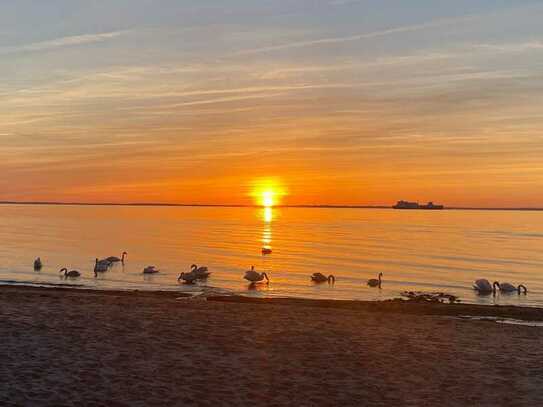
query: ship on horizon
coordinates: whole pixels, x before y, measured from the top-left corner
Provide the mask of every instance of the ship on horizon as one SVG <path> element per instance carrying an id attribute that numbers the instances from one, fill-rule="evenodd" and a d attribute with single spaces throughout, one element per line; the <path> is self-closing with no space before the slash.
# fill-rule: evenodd
<path id="1" fill-rule="evenodd" d="M 412 202 L 401 200 L 400 200 L 392 207 L 395 209 L 413 209 L 436 210 L 440 210 L 444 209 L 444 205 L 434 204 L 433 202 L 429 202 L 426 204 L 421 205 L 417 202 Z"/>

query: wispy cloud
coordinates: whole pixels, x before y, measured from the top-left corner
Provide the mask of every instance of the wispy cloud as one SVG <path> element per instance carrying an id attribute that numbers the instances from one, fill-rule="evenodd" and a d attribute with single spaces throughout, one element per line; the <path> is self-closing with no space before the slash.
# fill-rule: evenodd
<path id="1" fill-rule="evenodd" d="M 402 26 L 349 36 L 324 38 L 312 40 L 294 42 L 239 51 L 235 55 L 245 55 L 263 53 L 288 49 L 308 47 L 311 46 L 325 45 L 356 41 L 365 39 L 369 39 L 396 34 L 418 31 L 431 28 L 435 28 L 467 21 L 472 20 L 475 16 L 470 15 L 457 18 L 441 19 L 419 24 Z"/>
<path id="2" fill-rule="evenodd" d="M 109 32 L 93 34 L 88 34 L 62 37 L 51 40 L 19 45 L 0 47 L 0 54 L 7 54 L 21 52 L 33 52 L 42 51 L 65 47 L 70 46 L 74 46 L 100 42 L 119 37 L 127 31 L 112 31 L 114 32 Z"/>
<path id="3" fill-rule="evenodd" d="M 482 50 L 501 53 L 508 53 L 523 52 L 537 50 L 543 50 L 543 41 L 539 40 L 535 40 L 533 41 L 529 41 L 517 43 L 490 44 L 476 44 L 474 47 Z"/>

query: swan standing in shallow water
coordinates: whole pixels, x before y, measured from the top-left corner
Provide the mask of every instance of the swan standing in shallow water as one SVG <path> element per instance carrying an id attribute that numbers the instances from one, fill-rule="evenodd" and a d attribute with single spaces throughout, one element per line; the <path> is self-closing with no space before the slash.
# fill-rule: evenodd
<path id="1" fill-rule="evenodd" d="M 255 283 L 261 282 L 265 279 L 266 279 L 266 283 L 269 283 L 269 279 L 266 273 L 265 272 L 259 273 L 255 271 L 254 266 L 251 266 L 251 270 L 246 271 L 244 277 L 247 280 L 254 284 Z"/>
<path id="2" fill-rule="evenodd" d="M 40 257 L 39 257 L 35 259 L 34 264 L 34 270 L 38 271 L 41 270 L 43 265 Z"/>
<path id="3" fill-rule="evenodd" d="M 378 278 L 379 279 L 370 279 L 367 281 L 367 285 L 371 287 L 376 287 L 381 288 L 382 280 L 383 273 L 379 273 Z"/>
<path id="4" fill-rule="evenodd" d="M 521 284 L 516 287 L 511 284 L 507 282 L 504 283 L 499 283 L 498 286 L 501 292 L 507 293 L 511 293 L 517 291 L 519 295 L 523 292 L 525 293 L 523 294 L 527 294 L 527 287 Z"/>
<path id="5" fill-rule="evenodd" d="M 330 284 L 335 284 L 335 278 L 332 274 L 327 277 L 321 273 L 319 272 L 316 273 L 313 273 L 311 277 L 311 280 L 316 283 L 322 283 L 327 282 Z"/>
<path id="6" fill-rule="evenodd" d="M 161 271 L 154 266 L 148 266 L 144 268 L 143 273 L 144 274 L 155 274 Z"/>
<path id="7" fill-rule="evenodd" d="M 114 263 L 121 262 L 123 265 L 124 263 L 125 257 L 127 254 L 127 252 L 123 252 L 121 258 L 115 257 L 116 256 L 111 256 L 105 259 L 107 261 L 110 263 Z"/>
<path id="8" fill-rule="evenodd" d="M 60 273 L 64 272 L 64 277 L 67 278 L 73 278 L 78 277 L 82 274 L 79 271 L 75 270 L 68 271 L 68 269 L 66 268 L 61 268 L 63 269 L 59 270 Z"/>
<path id="9" fill-rule="evenodd" d="M 492 284 L 486 279 L 479 279 L 475 281 L 473 288 L 479 292 L 479 294 L 485 294 L 496 293 L 496 287 L 500 287 L 499 283 L 496 281 Z"/>

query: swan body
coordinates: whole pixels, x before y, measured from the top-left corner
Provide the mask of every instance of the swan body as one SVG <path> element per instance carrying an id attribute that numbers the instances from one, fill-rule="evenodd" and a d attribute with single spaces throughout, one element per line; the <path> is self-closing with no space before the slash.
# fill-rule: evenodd
<path id="1" fill-rule="evenodd" d="M 474 288 L 476 290 L 481 294 L 485 294 L 494 293 L 496 292 L 496 287 L 500 288 L 500 284 L 496 281 L 492 284 L 486 279 L 479 279 L 475 281 Z"/>
<path id="2" fill-rule="evenodd" d="M 111 256 L 105 259 L 106 260 L 111 263 L 123 262 L 121 263 L 124 264 L 125 257 L 127 254 L 127 252 L 123 252 L 121 258 L 115 257 L 116 256 Z"/>
<path id="3" fill-rule="evenodd" d="M 37 270 L 41 270 L 43 265 L 40 257 L 39 257 L 35 259 L 34 264 L 34 270 L 39 271 Z"/>
<path id="4" fill-rule="evenodd" d="M 79 271 L 75 270 L 68 271 L 68 269 L 67 268 L 63 268 L 58 272 L 64 272 L 64 277 L 67 278 L 73 278 L 78 277 L 82 274 Z"/>
<path id="5" fill-rule="evenodd" d="M 520 294 L 523 292 L 525 293 L 523 294 L 527 294 L 527 289 L 523 284 L 519 285 L 516 287 L 513 285 L 507 282 L 503 283 L 499 283 L 499 286 L 500 292 L 508 293 L 517 292 Z"/>
<path id="6" fill-rule="evenodd" d="M 154 266 L 148 266 L 144 268 L 143 273 L 144 274 L 155 274 L 161 271 Z"/>
<path id="7" fill-rule="evenodd" d="M 263 247 L 261 251 L 263 255 L 267 255 L 272 254 L 272 249 L 267 247 Z"/>
<path id="8" fill-rule="evenodd" d="M 199 279 L 198 275 L 194 272 L 185 273 L 183 272 L 179 275 L 178 280 L 179 281 L 183 280 L 185 283 L 189 284 L 193 284 Z"/>
<path id="9" fill-rule="evenodd" d="M 112 266 L 112 262 L 108 261 L 110 260 L 104 259 L 98 260 L 98 263 L 101 264 L 108 266 L 106 267 L 110 267 Z"/>
<path id="10" fill-rule="evenodd" d="M 94 269 L 94 271 L 95 275 L 100 272 L 107 272 L 110 265 L 110 263 L 106 261 L 101 261 L 96 258 Z"/>
<path id="11" fill-rule="evenodd" d="M 204 279 L 208 278 L 211 273 L 209 272 L 207 267 L 204 266 L 200 267 L 199 268 L 196 264 L 192 264 L 194 265 L 191 265 L 191 272 L 192 272 L 196 274 L 198 279 Z"/>
<path id="12" fill-rule="evenodd" d="M 503 283 L 499 283 L 499 286 L 500 292 L 510 292 L 517 291 L 517 287 L 516 287 L 511 284 L 507 282 Z"/>
<path id="13" fill-rule="evenodd" d="M 381 288 L 382 280 L 383 273 L 379 273 L 378 278 L 379 279 L 370 279 L 367 281 L 367 285 L 371 287 L 377 287 Z"/>
<path id="14" fill-rule="evenodd" d="M 253 267 L 252 265 L 251 270 L 246 271 L 244 278 L 252 283 L 255 283 L 262 282 L 265 278 L 267 283 L 269 283 L 269 279 L 266 273 L 265 272 L 259 273 L 254 270 L 254 265 Z"/>
<path id="15" fill-rule="evenodd" d="M 313 273 L 311 277 L 311 280 L 316 283 L 322 283 L 327 282 L 333 284 L 335 283 L 335 278 L 332 274 L 327 277 L 321 273 L 319 272 L 316 273 Z"/>

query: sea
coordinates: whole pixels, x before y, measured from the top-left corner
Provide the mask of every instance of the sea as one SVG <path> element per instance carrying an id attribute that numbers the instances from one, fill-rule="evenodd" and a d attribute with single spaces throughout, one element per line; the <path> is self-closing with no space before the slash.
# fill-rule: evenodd
<path id="1" fill-rule="evenodd" d="M 455 295 L 464 303 L 512 305 L 543 307 L 543 212 L 533 211 L 467 210 L 443 210 L 437 211 L 348 208 L 297 208 L 125 206 L 25 205 L 0 204 L 0 284 L 16 285 L 73 286 L 79 288 L 109 290 L 161 290 L 195 293 L 234 294 L 257 297 L 286 297 L 349 300 L 380 300 L 400 298 L 403 291 L 443 292 Z M 529 289 L 526 295 L 511 294 L 479 295 L 472 287 L 478 278 L 524 285 Z M 212 275 L 206 280 L 193 286 L 176 281 L 180 272 L 188 272 L 192 264 L 207 266 Z M 128 253 L 124 264 L 115 264 L 110 270 L 95 277 L 93 270 L 95 259 L 121 255 L 124 250 Z M 250 285 L 242 276 L 251 266 L 269 276 L 270 284 Z M 336 276 L 335 284 L 314 284 L 309 277 L 315 272 Z M 59 270 L 64 267 L 81 271 L 81 278 L 65 279 Z M 368 287 L 367 280 L 376 277 L 383 272 L 381 288 Z M 155 265 L 161 272 L 151 275 L 142 274 L 143 267 Z M 34 271 L 33 262 L 39 256 L 45 266 L 39 271 Z M 262 247 L 272 248 L 272 254 L 262 255 Z"/>

